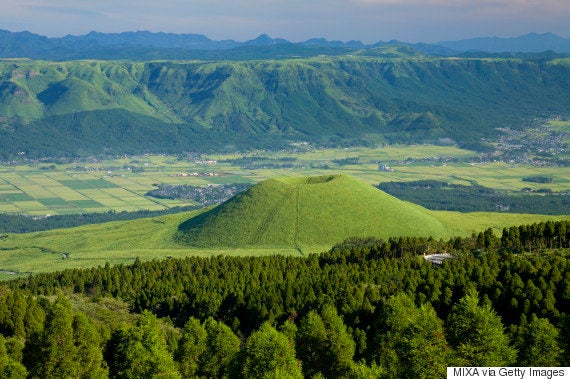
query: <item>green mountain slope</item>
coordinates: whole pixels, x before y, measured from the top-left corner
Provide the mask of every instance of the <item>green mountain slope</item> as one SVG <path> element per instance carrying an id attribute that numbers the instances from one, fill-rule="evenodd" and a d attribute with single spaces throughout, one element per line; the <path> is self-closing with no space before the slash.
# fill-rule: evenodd
<path id="1" fill-rule="evenodd" d="M 529 118 L 553 115 L 568 116 L 570 100 L 570 67 L 568 60 L 540 61 L 513 59 L 478 59 L 398 57 L 399 49 L 392 59 L 354 56 L 261 61 L 184 62 L 172 61 L 138 63 L 94 61 L 53 62 L 22 60 L 0 60 L 0 152 L 5 156 L 23 151 L 30 156 L 100 154 L 93 139 L 84 139 L 80 130 L 89 129 L 108 143 L 100 148 L 109 153 L 130 152 L 128 137 L 114 138 L 124 126 L 126 119 L 131 132 L 138 136 L 137 146 L 144 152 L 164 152 L 164 144 L 155 144 L 156 134 L 168 136 L 170 151 L 219 149 L 224 146 L 247 148 L 263 146 L 281 146 L 292 141 L 308 141 L 333 146 L 381 142 L 438 142 L 441 138 L 451 139 L 463 146 L 476 148 L 482 139 L 497 136 L 499 127 L 521 128 Z"/>
<path id="2" fill-rule="evenodd" d="M 298 247 L 330 244 L 354 236 L 373 236 L 386 238 L 397 235 L 432 236 L 442 237 L 451 235 L 450 231 L 429 211 L 413 204 L 401 201 L 357 179 L 343 175 L 280 179 L 273 179 L 262 182 L 209 211 L 192 218 L 180 225 L 179 239 L 190 245 L 205 247 L 242 247 L 249 246 Z"/>
<path id="3" fill-rule="evenodd" d="M 25 119 L 34 119 L 48 116 L 68 114 L 97 110 L 122 109 L 132 112 L 154 117 L 164 121 L 176 122 L 180 121 L 175 115 L 171 114 L 161 101 L 148 92 L 137 80 L 133 75 L 139 67 L 135 64 L 124 64 L 117 62 L 83 61 L 79 62 L 64 62 L 54 63 L 24 60 L 26 61 L 7 61 L 0 64 L 0 75 L 4 86 L 15 89 L 11 91 L 16 98 L 27 94 L 27 104 L 33 104 L 35 112 L 24 110 L 14 112 L 13 116 Z M 9 93 L 1 98 L 10 99 Z M 42 112 L 35 110 L 38 106 Z"/>

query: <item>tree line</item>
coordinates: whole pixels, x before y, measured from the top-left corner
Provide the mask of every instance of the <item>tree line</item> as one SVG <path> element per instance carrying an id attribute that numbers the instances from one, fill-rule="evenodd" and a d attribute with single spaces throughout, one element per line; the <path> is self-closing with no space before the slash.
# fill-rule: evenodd
<path id="1" fill-rule="evenodd" d="M 150 211 L 152 210 L 141 210 L 129 212 L 125 211 L 117 212 L 113 210 L 102 212 L 75 214 L 59 215 L 55 215 L 47 217 L 34 217 L 21 214 L 14 214 L 0 213 L 0 233 L 24 233 L 49 230 L 61 228 L 69 228 L 84 225 L 101 223 L 113 221 L 123 221 L 173 214 L 200 208 L 199 206 L 186 206 L 184 207 L 174 207 L 162 210 Z"/>
<path id="2" fill-rule="evenodd" d="M 521 192 L 501 192 L 475 184 L 469 186 L 453 184 L 434 180 L 421 180 L 408 182 L 389 182 L 379 183 L 376 187 L 400 199 L 412 202 L 433 210 L 444 210 L 466 212 L 497 212 L 565 215 L 570 206 L 570 193 L 554 193 L 550 190 L 543 189 L 539 190 L 540 194 L 531 194 L 529 190 Z"/>
<path id="3" fill-rule="evenodd" d="M 355 378 L 444 377 L 446 366 L 568 366 L 570 362 L 570 266 L 568 259 L 570 220 L 505 228 L 500 238 L 490 229 L 467 238 L 453 238 L 447 241 L 425 238 L 403 237 L 386 240 L 355 238 L 344 241 L 327 252 L 302 258 L 281 256 L 257 257 L 218 256 L 207 258 L 193 257 L 119 265 L 35 275 L 6 283 L 0 290 L 0 369 L 6 377 L 200 377 L 342 377 Z M 423 254 L 448 252 L 454 257 L 437 266 L 421 258 Z"/>

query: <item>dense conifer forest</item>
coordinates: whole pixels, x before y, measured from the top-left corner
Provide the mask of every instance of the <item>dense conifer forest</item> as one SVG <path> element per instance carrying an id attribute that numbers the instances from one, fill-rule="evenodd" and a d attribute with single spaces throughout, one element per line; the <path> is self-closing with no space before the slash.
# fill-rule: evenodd
<path id="1" fill-rule="evenodd" d="M 330 251 L 301 258 L 284 256 L 187 258 L 154 261 L 36 275 L 5 283 L 0 289 L 0 369 L 3 377 L 117 377 L 122 378 L 237 377 L 254 378 L 267 377 L 430 378 L 445 377 L 445 366 L 566 366 L 570 365 L 570 265 L 567 258 L 570 247 L 570 221 L 560 221 L 506 228 L 498 238 L 491 229 L 467 238 L 453 238 L 447 241 L 403 236 L 386 240 L 354 238 L 334 246 Z M 422 254 L 449 253 L 452 257 L 437 265 L 422 258 Z"/>

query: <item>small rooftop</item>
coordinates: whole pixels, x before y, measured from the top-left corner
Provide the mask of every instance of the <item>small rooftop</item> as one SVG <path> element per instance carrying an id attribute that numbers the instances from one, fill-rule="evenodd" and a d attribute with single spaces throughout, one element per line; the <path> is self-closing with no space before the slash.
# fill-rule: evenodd
<path id="1" fill-rule="evenodd" d="M 452 254 L 447 253 L 444 253 L 440 254 L 436 254 L 424 255 L 424 259 L 434 264 L 442 265 L 440 264 L 442 264 L 444 260 L 453 258 Z"/>

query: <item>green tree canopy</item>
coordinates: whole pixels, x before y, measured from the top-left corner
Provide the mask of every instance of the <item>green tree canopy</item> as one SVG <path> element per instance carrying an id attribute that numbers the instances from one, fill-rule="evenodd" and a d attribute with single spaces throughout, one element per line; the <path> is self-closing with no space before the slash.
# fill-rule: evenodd
<path id="1" fill-rule="evenodd" d="M 0 333 L 0 377 L 8 379 L 25 378 L 27 375 L 27 371 L 24 365 L 19 362 L 8 355 L 6 347 L 6 341 L 3 335 Z"/>
<path id="2" fill-rule="evenodd" d="M 429 378 L 445 376 L 446 368 L 449 362 L 450 352 L 444 333 L 443 323 L 437 316 L 433 308 L 429 305 L 423 305 L 417 308 L 409 296 L 402 293 L 391 297 L 383 304 L 379 312 L 379 318 L 377 324 L 377 335 L 374 344 L 375 348 L 374 355 L 381 366 L 385 368 L 391 377 L 402 377 Z"/>
<path id="3" fill-rule="evenodd" d="M 171 378 L 181 378 L 180 374 L 168 350 L 165 337 L 161 330 L 159 320 L 151 313 L 145 310 L 135 325 L 117 330 L 109 342 L 107 351 L 108 361 L 110 361 L 110 375 L 122 378 L 146 378 L 150 377 Z"/>
<path id="4" fill-rule="evenodd" d="M 287 336 L 279 332 L 266 321 L 258 330 L 251 334 L 247 340 L 243 354 L 243 361 L 242 372 L 245 378 L 268 378 L 273 377 L 302 378 L 301 363 L 295 359 L 295 348 Z"/>
<path id="5" fill-rule="evenodd" d="M 539 318 L 532 314 L 530 322 L 526 325 L 519 326 L 522 330 L 516 345 L 519 352 L 518 363 L 522 366 L 539 366 L 552 367 L 559 366 L 562 350 L 558 343 L 559 332 L 557 328 L 544 318 Z"/>
<path id="6" fill-rule="evenodd" d="M 109 376 L 103 359 L 102 348 L 102 339 L 91 320 L 84 313 L 79 313 L 75 315 L 73 322 L 74 338 L 77 355 L 77 359 L 80 364 L 79 369 L 79 377 L 84 378 L 105 378 Z"/>
<path id="7" fill-rule="evenodd" d="M 177 354 L 177 359 L 179 363 L 180 371 L 184 378 L 189 378 L 195 376 L 198 370 L 200 358 L 206 349 L 207 348 L 206 343 L 207 334 L 205 329 L 198 319 L 191 317 L 184 326 L 182 337 L 179 343 Z"/>
<path id="8" fill-rule="evenodd" d="M 353 357 L 355 353 L 355 343 L 349 333 L 342 319 L 337 313 L 336 309 L 331 305 L 325 305 L 320 314 L 314 311 L 310 311 L 300 324 L 296 339 L 298 348 L 298 355 L 303 363 L 303 370 L 306 375 L 313 375 L 320 373 L 326 377 L 336 377 L 343 376 L 349 373 L 353 364 Z"/>
<path id="9" fill-rule="evenodd" d="M 74 317 L 70 301 L 65 297 L 59 296 L 56 301 L 47 312 L 43 332 L 28 339 L 27 344 L 27 351 L 32 353 L 31 359 L 32 365 L 29 367 L 31 376 L 45 377 L 79 377 L 80 363 L 77 358 L 77 350 L 74 339 L 73 321 Z"/>
<path id="10" fill-rule="evenodd" d="M 200 367 L 199 374 L 208 377 L 222 377 L 230 372 L 231 367 L 240 349 L 240 340 L 232 331 L 228 326 L 221 322 L 219 322 L 210 317 L 204 323 L 204 327 L 206 331 L 206 344 L 207 348 L 201 356 L 200 361 Z"/>
<path id="11" fill-rule="evenodd" d="M 448 338 L 451 345 L 455 348 L 457 356 L 457 365 L 462 366 L 506 366 L 514 362 L 516 357 L 516 350 L 509 345 L 509 341 L 500 318 L 494 311 L 489 304 L 479 305 L 479 298 L 476 290 L 469 290 L 467 294 L 453 307 L 448 319 Z"/>

